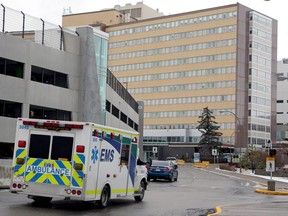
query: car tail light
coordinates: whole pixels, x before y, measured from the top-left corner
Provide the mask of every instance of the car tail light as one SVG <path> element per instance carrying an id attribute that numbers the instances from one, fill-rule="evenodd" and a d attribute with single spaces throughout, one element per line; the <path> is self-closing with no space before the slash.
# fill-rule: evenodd
<path id="1" fill-rule="evenodd" d="M 17 186 L 16 182 L 15 184 L 14 182 L 12 185 L 13 188 L 16 188 Z"/>
<path id="2" fill-rule="evenodd" d="M 79 153 L 84 153 L 85 149 L 85 146 L 81 145 L 77 145 L 76 148 L 76 152 Z"/>
<path id="3" fill-rule="evenodd" d="M 26 146 L 26 141 L 22 140 L 19 140 L 18 143 L 18 147 L 21 148 L 25 148 Z"/>
<path id="4" fill-rule="evenodd" d="M 146 166 L 147 171 L 148 170 L 152 170 L 153 169 L 149 166 Z"/>
<path id="5" fill-rule="evenodd" d="M 82 193 L 79 189 L 77 192 L 77 195 L 81 195 Z"/>
<path id="6" fill-rule="evenodd" d="M 163 167 L 163 171 L 167 171 L 171 170 L 167 167 L 165 167 L 164 169 Z"/>
<path id="7" fill-rule="evenodd" d="M 72 190 L 72 194 L 75 195 L 76 194 L 76 190 L 74 190 L 76 189 Z"/>
<path id="8" fill-rule="evenodd" d="M 21 189 L 22 185 L 20 184 L 17 185 L 18 189 Z"/>

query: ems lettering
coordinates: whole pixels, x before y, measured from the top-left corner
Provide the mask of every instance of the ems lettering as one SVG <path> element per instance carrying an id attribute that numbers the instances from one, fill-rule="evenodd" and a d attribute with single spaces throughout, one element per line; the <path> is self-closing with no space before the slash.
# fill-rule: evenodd
<path id="1" fill-rule="evenodd" d="M 101 152 L 100 161 L 112 162 L 114 158 L 114 150 L 112 149 L 113 150 L 109 149 L 102 149 Z"/>

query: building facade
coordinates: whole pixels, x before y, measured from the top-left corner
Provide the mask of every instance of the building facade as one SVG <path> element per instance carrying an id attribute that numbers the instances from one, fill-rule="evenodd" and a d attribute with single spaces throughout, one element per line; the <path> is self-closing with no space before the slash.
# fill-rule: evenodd
<path id="1" fill-rule="evenodd" d="M 152 151 L 152 147 L 158 146 L 183 147 L 192 147 L 188 150 L 191 157 L 200 139 L 200 135 L 197 129 L 199 119 L 204 107 L 208 107 L 213 113 L 223 134 L 221 140 L 224 145 L 232 146 L 237 149 L 264 146 L 267 140 L 275 141 L 276 127 L 276 88 L 277 54 L 277 21 L 274 19 L 238 3 L 225 6 L 178 14 L 122 23 L 111 25 L 106 23 L 105 30 L 109 34 L 108 67 L 136 99 L 144 101 L 144 144 L 147 152 Z"/>
<path id="2" fill-rule="evenodd" d="M 44 31 L 38 30 L 21 32 L 16 29 L 13 31 L 8 28 L 9 20 L 6 20 L 6 25 L 1 26 L 0 39 L 0 150 L 0 158 L 7 157 L 12 157 L 16 126 L 16 118 L 20 117 L 31 118 L 76 121 L 92 122 L 129 130 L 139 131 L 139 125 L 143 120 L 139 116 L 139 108 L 137 103 L 107 68 L 108 34 L 87 26 L 77 28 L 76 32 L 60 29 L 57 25 Z M 10 12 L 10 8 L 6 8 L 6 13 Z M 29 32 L 29 39 L 26 38 Z"/>
<path id="3" fill-rule="evenodd" d="M 277 74 L 277 127 L 276 140 L 279 144 L 283 143 L 287 144 L 288 134 L 288 94 L 287 96 L 288 88 L 288 59 L 283 59 L 282 61 L 278 61 Z"/>

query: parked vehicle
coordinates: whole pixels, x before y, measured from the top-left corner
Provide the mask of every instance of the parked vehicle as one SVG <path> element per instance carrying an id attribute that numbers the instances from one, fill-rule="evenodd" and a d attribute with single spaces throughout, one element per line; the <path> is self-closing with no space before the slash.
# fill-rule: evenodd
<path id="1" fill-rule="evenodd" d="M 142 201 L 147 185 L 147 170 L 145 166 L 137 165 L 137 161 L 139 152 L 138 147 L 138 138 L 139 134 L 137 132 L 127 131 L 105 126 L 87 122 L 74 122 L 33 119 L 26 119 L 22 118 L 17 120 L 13 164 L 13 171 L 10 189 L 11 193 L 20 193 L 25 194 L 36 202 L 49 202 L 55 197 L 66 199 L 97 202 L 101 207 L 106 207 L 110 199 L 129 196 L 134 197 L 136 201 Z"/>
<path id="2" fill-rule="evenodd" d="M 170 181 L 171 183 L 174 179 L 174 181 L 177 181 L 178 177 L 178 172 L 177 168 L 178 168 L 176 164 L 175 164 L 171 161 L 167 161 L 153 160 L 151 166 L 147 167 L 148 171 L 148 175 L 147 178 L 149 182 L 152 179 L 156 180 L 157 179 L 165 179 Z"/>
<path id="3" fill-rule="evenodd" d="M 175 164 L 177 164 L 177 160 L 176 157 L 168 157 L 167 156 L 166 161 L 171 161 Z"/>

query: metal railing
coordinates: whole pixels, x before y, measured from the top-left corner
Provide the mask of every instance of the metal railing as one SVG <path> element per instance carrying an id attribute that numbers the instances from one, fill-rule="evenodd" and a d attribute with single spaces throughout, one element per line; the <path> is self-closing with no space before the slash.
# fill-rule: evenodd
<path id="1" fill-rule="evenodd" d="M 77 36 L 77 32 L 73 32 L 72 30 L 65 29 L 58 25 L 53 24 L 43 20 L 44 19 L 34 17 L 27 14 L 21 11 L 17 11 L 13 9 L 6 7 L 1 3 L 0 12 L 0 29 L 3 33 L 13 35 L 25 39 L 50 47 L 61 50 L 64 50 L 64 31 L 70 34 Z"/>

